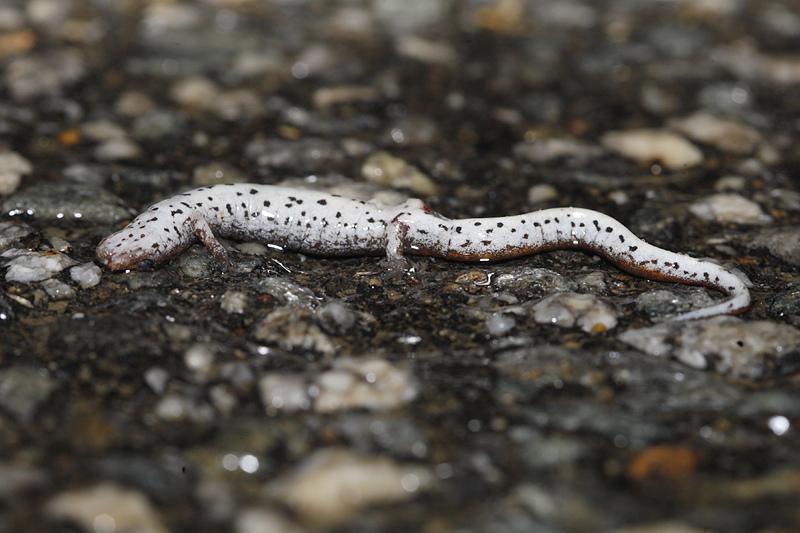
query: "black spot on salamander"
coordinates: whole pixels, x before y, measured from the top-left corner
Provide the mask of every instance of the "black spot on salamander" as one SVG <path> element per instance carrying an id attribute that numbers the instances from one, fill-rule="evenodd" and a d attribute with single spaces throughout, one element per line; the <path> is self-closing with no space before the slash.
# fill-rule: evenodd
<path id="1" fill-rule="evenodd" d="M 583 228 L 584 226 L 585 228 L 585 223 L 581 222 L 579 223 L 579 227 Z"/>
<path id="2" fill-rule="evenodd" d="M 491 229 L 487 229 L 486 232 L 488 234 L 493 233 L 494 230 L 490 228 Z"/>
<path id="3" fill-rule="evenodd" d="M 181 201 L 180 204 L 183 205 L 188 208 L 191 209 L 191 205 L 188 204 L 188 203 Z"/>
<path id="4" fill-rule="evenodd" d="M 157 249 L 161 246 L 157 243 L 155 243 L 150 246 L 154 249 Z"/>
<path id="5" fill-rule="evenodd" d="M 427 235 L 428 233 L 427 231 L 422 229 L 418 229 L 417 231 L 418 233 L 423 235 Z"/>
<path id="6" fill-rule="evenodd" d="M 710 276 L 708 272 L 704 272 L 703 274 L 704 278 L 709 279 Z"/>
<path id="7" fill-rule="evenodd" d="M 285 205 L 286 208 L 290 208 L 294 205 L 292 203 L 288 203 L 286 204 Z"/>
<path id="8" fill-rule="evenodd" d="M 323 199 L 321 199 L 316 202 L 320 205 L 324 205 L 323 206 L 327 205 L 327 200 Z"/>
<path id="9" fill-rule="evenodd" d="M 522 238 L 527 240 L 529 238 L 529 234 L 527 233 L 526 233 L 522 236 L 524 237 Z"/>
<path id="10" fill-rule="evenodd" d="M 196 207 L 202 207 L 203 205 L 203 203 L 202 202 L 198 202 L 194 205 L 196 205 Z"/>
<path id="11" fill-rule="evenodd" d="M 482 223 L 480 222 L 475 222 L 474 225 L 475 226 L 477 227 L 482 225 Z"/>
<path id="12" fill-rule="evenodd" d="M 214 206 L 210 208 L 216 212 L 219 212 L 220 210 L 220 208 L 216 206 Z"/>
<path id="13" fill-rule="evenodd" d="M 375 219 L 371 217 L 372 218 L 367 219 L 367 222 L 370 223 L 375 223 Z"/>
<path id="14" fill-rule="evenodd" d="M 455 229 L 456 233 L 461 233 L 462 229 L 462 227 L 461 226 L 457 226 Z"/>
<path id="15" fill-rule="evenodd" d="M 534 227 L 539 227 L 542 225 L 538 222 L 535 222 L 533 223 Z"/>
<path id="16" fill-rule="evenodd" d="M 621 243 L 624 243 L 625 241 L 624 236 L 621 234 L 618 236 Z"/>
<path id="17" fill-rule="evenodd" d="M 515 233 L 517 232 L 516 228 L 512 228 L 510 231 L 512 232 L 510 233 Z"/>
<path id="18" fill-rule="evenodd" d="M 337 219 L 342 217 L 342 216 L 341 212 L 336 211 L 338 212 L 336 213 L 335 218 L 337 218 Z"/>
<path id="19" fill-rule="evenodd" d="M 605 230 L 607 233 L 611 233 L 613 232 L 613 228 L 609 226 L 610 227 L 606 227 Z"/>
<path id="20" fill-rule="evenodd" d="M 481 241 L 484 246 L 487 246 L 491 244 L 493 242 L 490 240 L 483 240 Z"/>
<path id="21" fill-rule="evenodd" d="M 560 219 L 559 221 L 558 217 L 554 217 L 554 219 L 556 223 L 560 223 Z"/>
<path id="22" fill-rule="evenodd" d="M 637 246 L 636 246 L 629 246 L 629 251 L 634 252 L 639 249 L 638 248 Z"/>
<path id="23" fill-rule="evenodd" d="M 472 241 L 468 240 L 466 241 L 459 246 L 463 248 L 470 246 L 469 245 L 472 243 L 470 242 Z"/>
<path id="24" fill-rule="evenodd" d="M 207 197 L 208 201 L 213 202 L 213 197 L 209 196 Z"/>
<path id="25" fill-rule="evenodd" d="M 732 291 L 734 290 L 734 287 L 733 286 L 729 286 L 728 285 L 727 290 Z"/>
<path id="26" fill-rule="evenodd" d="M 258 193 L 259 192 L 255 189 L 250 189 L 249 192 L 251 195 L 254 195 Z"/>
<path id="27" fill-rule="evenodd" d="M 246 204 L 247 203 L 243 202 L 240 204 L 243 209 L 247 208 L 246 207 Z"/>
<path id="28" fill-rule="evenodd" d="M 301 199 L 297 199 L 296 202 L 296 204 L 300 205 L 303 204 L 303 200 Z"/>
<path id="29" fill-rule="evenodd" d="M 233 212 L 231 204 L 227 203 L 225 207 L 229 214 L 229 215 L 233 215 Z"/>
<path id="30" fill-rule="evenodd" d="M 600 229 L 601 229 L 598 221 L 597 220 L 593 220 L 593 223 L 597 230 L 600 231 Z"/>
<path id="31" fill-rule="evenodd" d="M 501 222 L 499 222 L 496 224 L 498 228 L 501 228 L 505 225 Z"/>
<path id="32" fill-rule="evenodd" d="M 269 207 L 270 205 L 270 201 L 266 200 L 265 199 L 263 203 L 264 207 Z"/>
<path id="33" fill-rule="evenodd" d="M 575 228 L 576 226 L 575 222 L 573 221 L 571 222 L 570 223 L 572 228 Z"/>

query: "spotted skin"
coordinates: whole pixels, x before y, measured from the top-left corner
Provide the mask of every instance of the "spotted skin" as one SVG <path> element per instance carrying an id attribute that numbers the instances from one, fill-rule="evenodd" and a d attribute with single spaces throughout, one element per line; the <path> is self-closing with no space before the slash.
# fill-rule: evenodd
<path id="1" fill-rule="evenodd" d="M 662 249 L 646 243 L 613 218 L 595 211 L 571 207 L 542 210 L 516 216 L 451 220 L 435 213 L 420 200 L 410 200 L 399 206 L 384 209 L 362 201 L 321 192 L 254 184 L 235 184 L 204 187 L 180 194 L 151 206 L 122 230 L 105 238 L 97 247 L 97 258 L 111 270 L 145 269 L 172 258 L 196 241 L 202 242 L 216 258 L 227 262 L 227 255 L 215 236 L 244 240 L 256 240 L 296 251 L 331 256 L 386 255 L 392 260 L 407 255 L 431 256 L 458 261 L 483 262 L 504 260 L 555 249 L 584 249 L 600 255 L 627 272 L 650 279 L 710 287 L 729 294 L 729 298 L 717 304 L 676 316 L 680 321 L 745 311 L 750 305 L 749 291 L 741 279 L 719 265 Z"/>

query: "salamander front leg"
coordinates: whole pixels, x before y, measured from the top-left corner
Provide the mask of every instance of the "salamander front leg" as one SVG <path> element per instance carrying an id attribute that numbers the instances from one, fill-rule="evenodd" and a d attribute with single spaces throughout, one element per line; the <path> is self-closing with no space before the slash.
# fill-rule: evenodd
<path id="1" fill-rule="evenodd" d="M 204 217 L 197 212 L 189 218 L 188 222 L 194 235 L 207 249 L 216 260 L 229 266 L 231 262 L 225 249 L 214 235 L 208 223 Z"/>

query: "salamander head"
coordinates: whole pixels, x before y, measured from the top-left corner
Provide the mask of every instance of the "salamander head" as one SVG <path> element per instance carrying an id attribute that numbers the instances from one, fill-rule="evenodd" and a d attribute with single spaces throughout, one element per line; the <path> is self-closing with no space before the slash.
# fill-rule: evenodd
<path id="1" fill-rule="evenodd" d="M 113 271 L 124 270 L 147 270 L 172 256 L 174 252 L 174 246 L 171 254 L 167 243 L 156 235 L 144 231 L 134 226 L 135 222 L 122 230 L 108 236 L 99 243 L 96 250 L 96 255 L 100 262 Z"/>

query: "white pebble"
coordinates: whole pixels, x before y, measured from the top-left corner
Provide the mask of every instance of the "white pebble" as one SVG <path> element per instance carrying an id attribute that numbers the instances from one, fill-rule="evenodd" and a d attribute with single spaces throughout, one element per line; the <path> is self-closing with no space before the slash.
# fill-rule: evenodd
<path id="1" fill-rule="evenodd" d="M 247 306 L 247 296 L 244 292 L 229 290 L 222 295 L 220 305 L 225 312 L 233 314 L 243 314 Z"/>
<path id="2" fill-rule="evenodd" d="M 302 376 L 293 374 L 266 374 L 259 382 L 259 390 L 262 402 L 268 413 L 279 411 L 295 411 L 309 409 L 311 401 L 306 380 Z"/>
<path id="3" fill-rule="evenodd" d="M 26 283 L 45 280 L 68 267 L 75 265 L 76 261 L 63 254 L 54 251 L 34 252 L 15 249 L 10 249 L 0 256 L 9 260 L 6 264 L 8 270 L 5 277 L 6 281 Z"/>
<path id="4" fill-rule="evenodd" d="M 528 203 L 534 204 L 556 200 L 558 197 L 558 191 L 554 186 L 547 184 L 539 184 L 531 187 L 528 191 Z"/>
<path id="5" fill-rule="evenodd" d="M 544 324 L 551 324 L 563 327 L 572 327 L 577 324 L 582 330 L 588 333 L 599 333 L 614 328 L 617 324 L 617 314 L 610 306 L 593 295 L 568 292 L 563 292 L 546 297 L 534 306 L 534 318 L 536 322 Z"/>
<path id="6" fill-rule="evenodd" d="M 98 266 L 93 263 L 89 262 L 70 268 L 70 276 L 73 281 L 77 283 L 81 288 L 85 289 L 93 287 L 100 283 L 102 271 Z"/>
<path id="7" fill-rule="evenodd" d="M 53 279 L 49 279 L 42 282 L 42 287 L 51 299 L 56 300 L 70 299 L 75 297 L 75 291 L 69 285 L 59 280 Z"/>
<path id="8" fill-rule="evenodd" d="M 738 154 L 747 154 L 752 153 L 761 141 L 762 137 L 758 130 L 746 125 L 731 120 L 721 119 L 704 112 L 699 112 L 681 119 L 674 119 L 669 122 L 670 126 L 696 141 L 714 146 L 722 151 Z"/>
<path id="9" fill-rule="evenodd" d="M 486 319 L 486 326 L 490 335 L 498 337 L 504 335 L 510 331 L 515 327 L 516 323 L 513 317 L 505 315 L 502 313 L 493 313 Z"/>
<path id="10" fill-rule="evenodd" d="M 689 207 L 690 212 L 701 219 L 721 223 L 758 224 L 768 224 L 772 219 L 762 211 L 761 207 L 756 203 L 738 194 L 720 193 L 702 199 L 696 202 Z"/>
<path id="11" fill-rule="evenodd" d="M 411 372 L 405 368 L 396 366 L 382 359 L 363 359 L 342 358 L 335 362 L 332 369 L 323 373 L 317 378 L 316 385 L 319 391 L 315 399 L 315 409 L 323 413 L 356 408 L 379 410 L 396 408 L 413 400 L 417 392 L 416 383 Z"/>
<path id="12" fill-rule="evenodd" d="M 188 369 L 194 372 L 203 374 L 207 373 L 212 367 L 214 360 L 214 351 L 209 345 L 201 343 L 196 343 L 188 348 L 184 355 L 184 363 Z"/>
<path id="13" fill-rule="evenodd" d="M 141 153 L 139 146 L 132 141 L 126 138 L 120 139 L 111 139 L 100 144 L 95 150 L 94 154 L 97 159 L 105 161 L 111 161 L 137 158 Z"/>
<path id="14" fill-rule="evenodd" d="M 15 152 L 5 152 L 0 154 L 0 195 L 7 195 L 15 192 L 21 182 L 22 176 L 32 173 L 32 166 L 30 162 Z"/>
<path id="15" fill-rule="evenodd" d="M 660 163 L 670 169 L 677 170 L 698 165 L 703 162 L 703 153 L 691 143 L 682 137 L 669 131 L 650 129 L 634 129 L 622 131 L 612 131 L 605 134 L 602 138 L 603 145 L 608 149 L 634 160 L 643 165 L 649 165 L 653 163 Z"/>
<path id="16" fill-rule="evenodd" d="M 412 498 L 431 484 L 433 478 L 430 472 L 425 468 L 410 464 L 399 464 L 387 457 L 361 455 L 345 449 L 323 448 L 305 460 L 294 471 L 270 484 L 267 489 L 269 494 L 283 501 L 303 518 L 318 525 L 320 529 L 328 529 L 332 526 L 346 521 L 361 509 L 370 505 L 404 501 Z"/>
<path id="17" fill-rule="evenodd" d="M 164 369 L 160 367 L 152 367 L 145 372 L 144 379 L 148 386 L 157 394 L 162 394 L 164 391 L 169 378 L 169 373 Z"/>

